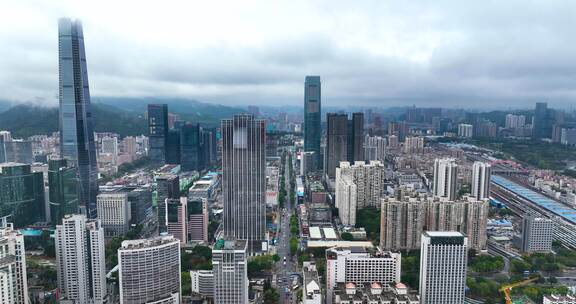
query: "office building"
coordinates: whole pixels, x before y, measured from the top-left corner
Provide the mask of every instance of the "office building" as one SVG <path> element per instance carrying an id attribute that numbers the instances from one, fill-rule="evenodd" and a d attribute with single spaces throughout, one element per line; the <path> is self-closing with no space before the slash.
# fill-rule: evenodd
<path id="1" fill-rule="evenodd" d="M 7 223 L 5 216 L 0 223 L 0 303 L 27 304 L 30 302 L 28 292 L 25 251 L 24 240 L 24 236 L 19 231 L 14 229 L 12 223 Z"/>
<path id="2" fill-rule="evenodd" d="M 304 152 L 314 152 L 316 159 L 314 165 L 318 166 L 313 169 L 318 169 L 322 159 L 320 158 L 321 152 L 320 148 L 322 132 L 321 129 L 321 85 L 320 76 L 306 76 L 305 80 L 304 97 Z"/>
<path id="3" fill-rule="evenodd" d="M 305 261 L 307 262 L 303 262 L 302 270 L 303 276 L 303 304 L 323 304 L 322 298 L 321 283 L 319 279 L 317 268 L 315 262 Z"/>
<path id="4" fill-rule="evenodd" d="M 385 138 L 378 136 L 373 136 L 365 135 L 364 146 L 365 160 L 369 161 L 376 160 L 384 162 L 385 158 L 385 150 L 387 143 Z"/>
<path id="5" fill-rule="evenodd" d="M 302 152 L 300 156 L 300 175 L 304 176 L 308 174 L 310 172 L 314 171 L 317 167 L 315 163 L 316 161 L 316 157 L 315 152 L 311 151 L 306 151 L 308 152 Z"/>
<path id="6" fill-rule="evenodd" d="M 180 241 L 169 235 L 149 239 L 131 240 L 123 241 L 121 246 L 118 250 L 119 280 L 120 304 L 154 303 L 171 304 L 177 304 L 181 303 L 181 273 Z"/>
<path id="7" fill-rule="evenodd" d="M 57 267 L 58 287 L 60 295 L 60 300 L 68 300 L 78 304 L 104 303 L 107 297 L 106 284 L 105 253 L 104 230 L 98 220 L 88 220 L 85 215 L 75 214 L 77 215 L 66 215 L 62 220 L 62 224 L 56 226 L 55 235 L 56 263 Z"/>
<path id="8" fill-rule="evenodd" d="M 327 303 L 332 303 L 332 295 L 337 283 L 355 283 L 378 282 L 387 284 L 400 282 L 401 268 L 401 254 L 383 251 L 369 252 L 365 249 L 360 247 L 335 247 L 326 250 L 326 275 Z"/>
<path id="9" fill-rule="evenodd" d="M 265 121 L 255 119 L 249 114 L 240 114 L 231 119 L 222 120 L 222 195 L 224 203 L 223 223 L 224 237 L 248 241 L 247 247 L 250 254 L 267 251 L 266 228 L 266 215 L 265 194 L 266 186 L 265 137 Z"/>
<path id="10" fill-rule="evenodd" d="M 219 240 L 215 245 L 212 254 L 212 260 L 214 276 L 214 304 L 248 304 L 248 288 L 249 284 L 247 274 L 247 242 L 243 240 Z"/>
<path id="11" fill-rule="evenodd" d="M 467 256 L 468 248 L 467 243 L 467 239 L 462 233 L 450 231 L 445 232 L 429 231 L 423 233 L 421 243 L 419 290 L 422 304 L 460 304 L 464 303 L 466 286 Z"/>
<path id="12" fill-rule="evenodd" d="M 199 124 L 186 123 L 182 126 L 180 130 L 181 136 L 180 142 L 181 148 L 181 167 L 182 171 L 197 171 L 201 169 L 201 163 L 200 165 L 201 157 L 201 135 L 200 128 Z"/>
<path id="13" fill-rule="evenodd" d="M 148 187 L 142 187 L 134 189 L 128 193 L 128 200 L 130 204 L 131 218 L 131 224 L 136 225 L 143 224 L 149 220 L 153 217 L 152 193 Z"/>
<path id="14" fill-rule="evenodd" d="M 473 125 L 469 124 L 459 124 L 458 127 L 458 137 L 467 138 L 471 138 L 473 135 Z"/>
<path id="15" fill-rule="evenodd" d="M 197 294 L 207 298 L 214 299 L 214 274 L 213 270 L 194 270 L 190 271 L 191 285 L 191 289 L 193 294 Z"/>
<path id="16" fill-rule="evenodd" d="M 447 198 L 449 200 L 455 200 L 457 195 L 457 165 L 454 159 L 435 159 L 434 166 L 433 193 L 435 196 Z"/>
<path id="17" fill-rule="evenodd" d="M 349 120 L 347 129 L 348 133 L 347 144 L 347 160 L 352 163 L 356 161 L 364 161 L 364 114 L 360 112 L 352 113 L 352 120 Z"/>
<path id="18" fill-rule="evenodd" d="M 201 242 L 208 243 L 208 226 L 209 222 L 208 213 L 207 200 L 204 199 L 200 200 L 193 200 L 188 202 L 188 220 L 187 227 L 188 237 L 188 241 L 193 242 Z"/>
<path id="19" fill-rule="evenodd" d="M 34 161 L 32 145 L 32 142 L 30 141 L 18 139 L 11 139 L 10 137 L 6 136 L 7 141 L 0 137 L 0 163 L 7 162 L 14 162 L 19 163 L 30 164 Z"/>
<path id="20" fill-rule="evenodd" d="M 94 138 L 93 119 L 91 107 L 86 57 L 85 52 L 82 27 L 81 22 L 63 18 L 59 20 L 59 69 L 60 73 L 59 82 L 59 100 L 60 108 L 59 115 L 60 145 L 62 158 L 70 160 L 78 168 L 80 184 L 79 204 L 82 212 L 87 214 L 89 218 L 96 218 L 96 198 L 98 191 L 98 174 L 97 157 Z"/>
<path id="21" fill-rule="evenodd" d="M 159 164 L 164 164 L 166 157 L 166 142 L 168 135 L 169 128 L 168 125 L 168 108 L 167 104 L 149 104 L 147 109 L 148 121 L 148 130 L 149 148 L 148 155 L 152 162 Z"/>
<path id="22" fill-rule="evenodd" d="M 490 194 L 490 183 L 491 169 L 491 165 L 487 163 L 477 161 L 473 163 L 472 182 L 472 196 L 476 198 L 477 200 L 488 199 Z"/>
<path id="23" fill-rule="evenodd" d="M 166 225 L 168 234 L 173 235 L 176 239 L 180 240 L 181 244 L 184 245 L 187 243 L 188 230 L 187 229 L 187 216 L 188 212 L 187 207 L 187 197 L 181 197 L 178 199 L 166 199 Z"/>
<path id="24" fill-rule="evenodd" d="M 65 159 L 59 160 L 50 160 L 48 164 L 49 205 L 50 213 L 50 222 L 54 225 L 61 224 L 62 218 L 67 214 L 77 214 L 79 211 L 79 181 L 77 175 L 77 169 L 74 167 L 70 167 Z"/>
<path id="25" fill-rule="evenodd" d="M 15 163 L 4 163 L 0 165 L 0 217 L 9 216 L 15 227 L 20 228 L 34 223 L 46 221 L 45 214 L 45 193 L 43 176 L 43 172 L 32 172 L 30 165 Z"/>
<path id="26" fill-rule="evenodd" d="M 404 152 L 408 154 L 419 154 L 424 152 L 424 138 L 422 137 L 408 137 L 405 139 L 404 148 Z"/>
<path id="27" fill-rule="evenodd" d="M 120 188 L 110 188 L 102 187 L 100 192 L 97 197 L 97 204 L 98 218 L 100 221 L 105 233 L 105 237 L 110 237 L 121 236 L 125 234 L 129 231 L 131 222 L 131 206 L 128 197 L 129 190 Z"/>
<path id="28" fill-rule="evenodd" d="M 535 108 L 532 125 L 533 125 L 533 138 L 538 139 L 546 138 L 552 136 L 552 125 L 550 117 L 549 110 L 546 102 L 537 102 Z"/>
<path id="29" fill-rule="evenodd" d="M 546 253 L 551 252 L 554 232 L 554 222 L 548 218 L 536 217 L 530 215 L 526 215 L 523 217 L 522 228 L 522 251 L 527 253 L 540 252 Z"/>
<path id="30" fill-rule="evenodd" d="M 335 180 L 336 168 L 341 161 L 346 161 L 348 158 L 347 154 L 348 150 L 347 144 L 348 138 L 348 119 L 346 114 L 327 113 L 327 133 L 326 144 L 325 159 L 324 174 L 331 180 Z"/>
<path id="31" fill-rule="evenodd" d="M 157 205 L 157 216 L 159 232 L 161 233 L 167 231 L 167 221 L 166 214 L 167 210 L 166 205 L 166 199 L 180 199 L 180 193 L 179 178 L 177 175 L 167 174 L 163 174 L 156 177 L 156 181 L 157 197 L 156 201 Z"/>
<path id="32" fill-rule="evenodd" d="M 172 129 L 167 132 L 165 151 L 166 155 L 165 154 L 165 159 L 167 164 L 181 164 L 181 129 Z"/>
<path id="33" fill-rule="evenodd" d="M 425 224 L 426 214 L 426 203 L 414 198 L 407 198 L 400 200 L 393 198 L 382 198 L 381 203 L 380 248 L 384 250 L 391 250 L 395 251 L 406 250 L 414 250 L 420 248 L 421 235 Z"/>

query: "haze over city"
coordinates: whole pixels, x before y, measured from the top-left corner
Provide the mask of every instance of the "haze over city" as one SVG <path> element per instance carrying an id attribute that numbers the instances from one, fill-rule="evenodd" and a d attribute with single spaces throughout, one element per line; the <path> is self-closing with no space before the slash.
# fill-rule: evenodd
<path id="1" fill-rule="evenodd" d="M 29 102 L 52 106 L 57 104 L 57 60 L 52 54 L 57 51 L 55 20 L 63 16 L 79 17 L 85 26 L 87 56 L 93 97 L 147 97 L 191 99 L 226 105 L 292 105 L 301 103 L 303 75 L 323 75 L 324 105 L 339 107 L 350 105 L 384 107 L 409 105 L 472 108 L 529 108 L 537 101 L 545 101 L 557 108 L 570 108 L 575 97 L 576 49 L 572 31 L 575 26 L 576 3 L 572 1 L 491 1 L 474 2 L 450 1 L 357 1 L 279 1 L 206 2 L 194 1 L 26 1 L 4 1 L 0 13 L 0 83 L 0 100 L 16 103 Z"/>

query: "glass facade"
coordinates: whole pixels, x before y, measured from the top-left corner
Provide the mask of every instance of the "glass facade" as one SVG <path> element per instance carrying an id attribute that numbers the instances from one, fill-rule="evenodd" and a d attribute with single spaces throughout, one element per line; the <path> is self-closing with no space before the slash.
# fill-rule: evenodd
<path id="1" fill-rule="evenodd" d="M 321 143 L 321 87 L 320 76 L 306 76 L 305 80 L 304 99 L 304 151 L 315 151 L 316 161 L 315 167 L 317 168 L 321 163 L 320 145 Z"/>
<path id="2" fill-rule="evenodd" d="M 98 172 L 94 136 L 86 59 L 84 46 L 82 24 L 78 21 L 74 21 L 64 18 L 59 20 L 59 98 L 60 104 L 59 121 L 61 156 L 77 165 L 80 180 L 79 203 L 84 212 L 91 218 L 96 218 L 96 198 L 98 191 Z"/>
<path id="3" fill-rule="evenodd" d="M 77 171 L 75 167 L 67 167 L 67 160 L 50 160 L 48 166 L 49 200 L 50 214 L 50 218 L 52 225 L 57 225 L 62 223 L 62 218 L 68 214 L 77 214 L 79 211 L 79 181 L 77 175 Z"/>
<path id="4" fill-rule="evenodd" d="M 165 159 L 167 164 L 180 164 L 181 160 L 181 155 L 180 148 L 181 150 L 180 139 L 181 134 L 179 130 L 172 129 L 174 130 L 169 130 L 168 135 L 166 141 L 166 155 Z"/>
<path id="5" fill-rule="evenodd" d="M 16 228 L 20 228 L 37 222 L 41 222 L 45 221 L 45 200 L 43 178 L 42 172 L 32 172 L 30 165 L 21 164 L 7 163 L 0 166 L 0 217 L 10 216 L 10 222 L 14 223 Z"/>
<path id="6" fill-rule="evenodd" d="M 184 171 L 192 171 L 200 169 L 200 128 L 199 124 L 186 123 L 182 126 L 180 131 L 181 137 L 180 141 L 181 149 L 181 169 Z"/>
<path id="7" fill-rule="evenodd" d="M 156 163 L 164 163 L 166 156 L 166 142 L 168 134 L 168 108 L 167 104 L 148 104 L 148 122 L 149 150 L 148 154 L 151 160 Z"/>

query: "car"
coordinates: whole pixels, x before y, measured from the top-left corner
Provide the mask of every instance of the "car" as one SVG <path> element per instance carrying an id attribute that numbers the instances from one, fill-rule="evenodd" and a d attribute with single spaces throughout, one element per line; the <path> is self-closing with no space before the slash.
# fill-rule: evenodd
<path id="1" fill-rule="evenodd" d="M 285 267 L 287 263 L 286 262 L 285 260 L 283 263 L 283 264 Z"/>
<path id="2" fill-rule="evenodd" d="M 283 260 L 286 261 L 286 256 L 285 257 L 284 255 Z"/>

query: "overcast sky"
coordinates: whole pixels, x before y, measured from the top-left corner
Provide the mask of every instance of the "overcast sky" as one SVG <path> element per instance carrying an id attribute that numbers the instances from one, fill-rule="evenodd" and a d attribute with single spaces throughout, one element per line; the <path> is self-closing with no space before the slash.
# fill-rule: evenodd
<path id="1" fill-rule="evenodd" d="M 569 108 L 576 102 L 576 0 L 428 1 L 312 1 L 308 0 L 272 1 L 66 1 L 0 0 L 0 99 L 22 102 L 30 101 L 57 105 L 58 80 L 57 55 L 57 19 L 64 16 L 82 19 L 83 24 L 92 96 L 137 97 L 177 97 L 224 104 L 302 105 L 303 99 L 303 83 L 305 75 L 322 75 L 323 104 L 331 106 L 359 105 L 384 107 L 402 105 L 509 108 L 513 107 L 532 108 L 535 101 L 547 101 L 553 106 Z"/>

